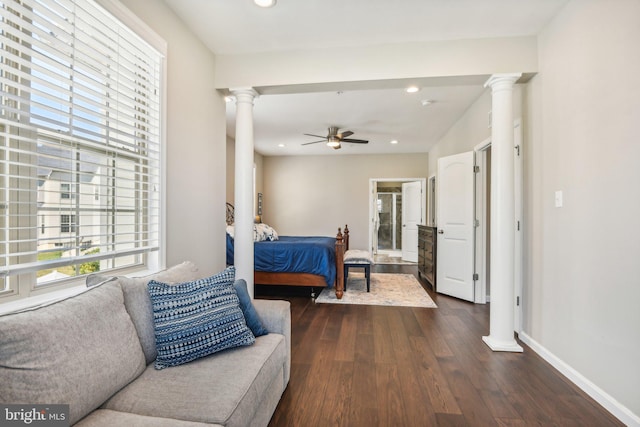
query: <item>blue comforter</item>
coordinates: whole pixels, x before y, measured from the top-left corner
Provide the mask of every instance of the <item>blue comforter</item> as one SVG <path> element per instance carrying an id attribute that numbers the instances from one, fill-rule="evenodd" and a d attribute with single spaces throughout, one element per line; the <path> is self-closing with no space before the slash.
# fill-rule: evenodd
<path id="1" fill-rule="evenodd" d="M 331 237 L 303 236 L 281 236 L 275 241 L 254 242 L 254 270 L 265 272 L 287 272 L 316 274 L 324 276 L 328 287 L 332 287 L 336 278 L 335 255 L 335 238 Z M 227 233 L 227 265 L 233 265 L 234 257 L 234 241 Z"/>

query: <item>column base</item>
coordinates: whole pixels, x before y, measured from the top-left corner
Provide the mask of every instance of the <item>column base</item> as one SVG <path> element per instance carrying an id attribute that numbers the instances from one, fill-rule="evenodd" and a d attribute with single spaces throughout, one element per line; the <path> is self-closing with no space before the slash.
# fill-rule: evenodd
<path id="1" fill-rule="evenodd" d="M 483 336 L 482 339 L 492 351 L 513 352 L 523 352 L 523 348 L 516 343 L 515 339 L 506 341 L 493 339 L 491 336 Z"/>

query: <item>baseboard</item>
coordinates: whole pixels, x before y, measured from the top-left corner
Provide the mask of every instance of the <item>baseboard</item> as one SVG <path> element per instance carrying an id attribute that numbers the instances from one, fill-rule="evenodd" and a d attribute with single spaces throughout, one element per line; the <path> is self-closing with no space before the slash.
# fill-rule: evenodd
<path id="1" fill-rule="evenodd" d="M 630 427 L 640 427 L 640 417 L 619 402 L 570 366 L 524 332 L 522 332 L 517 336 L 533 350 L 576 385 L 617 418 L 626 425 Z"/>

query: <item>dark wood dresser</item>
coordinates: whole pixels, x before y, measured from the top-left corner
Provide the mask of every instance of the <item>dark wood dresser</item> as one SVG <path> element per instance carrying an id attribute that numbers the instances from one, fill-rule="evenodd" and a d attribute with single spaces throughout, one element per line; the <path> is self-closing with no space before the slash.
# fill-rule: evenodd
<path id="1" fill-rule="evenodd" d="M 437 244 L 436 228 L 434 227 L 422 225 L 418 225 L 418 273 L 430 284 L 433 291 L 436 291 L 436 242 Z"/>

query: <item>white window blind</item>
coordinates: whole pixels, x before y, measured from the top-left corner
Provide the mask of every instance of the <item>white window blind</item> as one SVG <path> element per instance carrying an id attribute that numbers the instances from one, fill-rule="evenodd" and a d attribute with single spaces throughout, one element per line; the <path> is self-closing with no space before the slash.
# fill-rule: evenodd
<path id="1" fill-rule="evenodd" d="M 25 283 L 31 283 L 33 289 L 58 283 L 66 277 L 145 263 L 148 255 L 159 248 L 160 208 L 160 102 L 162 55 L 92 0 L 0 0 L 0 99 L 0 260 L 0 294 L 14 292 Z"/>

